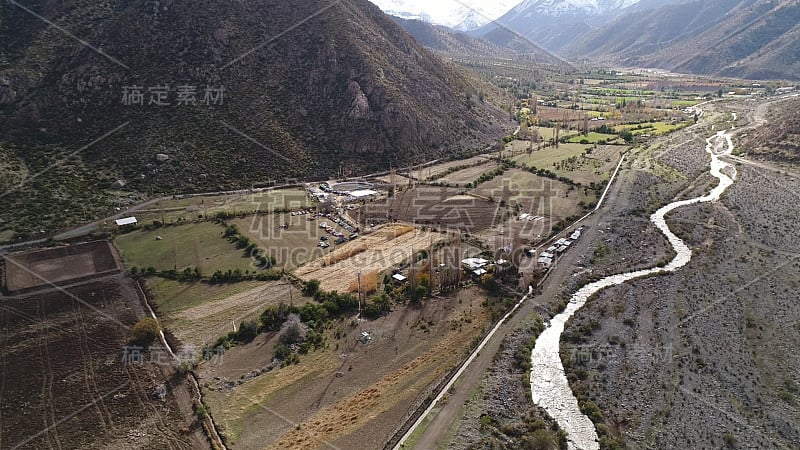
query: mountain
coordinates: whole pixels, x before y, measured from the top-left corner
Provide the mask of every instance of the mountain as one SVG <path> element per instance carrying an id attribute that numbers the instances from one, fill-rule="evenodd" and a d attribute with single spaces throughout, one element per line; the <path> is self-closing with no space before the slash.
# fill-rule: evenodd
<path id="1" fill-rule="evenodd" d="M 472 32 L 473 35 L 483 37 L 502 28 L 510 29 L 530 39 L 534 42 L 548 50 L 557 53 L 577 37 L 582 35 L 599 25 L 609 22 L 623 10 L 637 2 L 637 0 L 525 0 L 494 22 Z"/>
<path id="2" fill-rule="evenodd" d="M 656 9 L 627 15 L 582 37 L 568 46 L 564 51 L 567 56 L 587 58 L 633 67 L 652 67 L 690 73 L 760 79 L 800 79 L 800 4 L 796 1 L 756 0 L 704 0 L 695 2 L 669 5 Z"/>
<path id="3" fill-rule="evenodd" d="M 497 58 L 546 64 L 562 64 L 561 60 L 535 44 L 503 29 L 498 30 L 498 36 L 491 36 L 492 41 L 478 38 L 442 26 L 438 26 L 419 20 L 410 20 L 399 18 L 393 18 L 399 25 L 422 45 L 434 51 L 450 57 L 459 57 L 485 59 L 493 59 Z M 499 36 L 502 32 L 505 36 Z"/>
<path id="4" fill-rule="evenodd" d="M 30 8 L 5 3 L 0 11 L 0 164 L 1 178 L 40 173 L 11 194 L 4 194 L 0 226 L 11 210 L 17 223 L 48 222 L 42 228 L 66 226 L 64 216 L 97 205 L 115 205 L 111 185 L 121 179 L 129 190 L 153 192 L 184 192 L 247 187 L 270 180 L 331 176 L 339 172 L 361 174 L 485 147 L 510 129 L 508 114 L 489 102 L 503 94 L 467 71 L 438 59 L 367 0 L 285 2 L 274 0 L 246 0 L 225 3 L 209 0 L 118 0 L 103 2 L 41 0 Z M 207 86 L 215 98 L 204 101 Z M 144 96 L 141 105 L 131 92 Z M 58 25 L 50 26 L 36 15 Z"/>
<path id="5" fill-rule="evenodd" d="M 478 28 L 499 17 L 517 4 L 520 0 L 496 0 L 492 2 L 483 2 L 472 0 L 439 0 L 435 1 L 423 0 L 371 0 L 389 15 L 406 19 L 412 19 L 424 21 L 432 24 L 445 26 L 458 31 L 466 31 Z"/>

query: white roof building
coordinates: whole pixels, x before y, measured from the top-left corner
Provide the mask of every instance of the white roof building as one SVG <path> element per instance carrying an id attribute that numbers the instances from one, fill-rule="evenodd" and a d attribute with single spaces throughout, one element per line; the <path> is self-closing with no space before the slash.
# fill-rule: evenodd
<path id="1" fill-rule="evenodd" d="M 124 218 L 115 220 L 116 225 L 119 226 L 132 225 L 137 223 L 138 222 L 136 218 L 134 217 L 126 217 L 128 218 Z"/>
<path id="2" fill-rule="evenodd" d="M 468 258 L 463 260 L 462 259 L 462 264 L 468 268 L 469 270 L 473 270 L 480 269 L 486 266 L 490 262 L 482 258 Z"/>
<path id="3" fill-rule="evenodd" d="M 548 257 L 543 257 L 545 256 L 538 258 L 538 263 L 546 267 L 552 265 L 553 259 Z"/>
<path id="4" fill-rule="evenodd" d="M 392 276 L 392 279 L 398 282 L 405 282 L 407 279 L 408 278 L 400 274 L 396 274 Z"/>
<path id="5" fill-rule="evenodd" d="M 357 199 L 370 197 L 378 195 L 378 192 L 370 189 L 365 189 L 363 190 L 358 190 L 349 192 L 350 196 Z"/>

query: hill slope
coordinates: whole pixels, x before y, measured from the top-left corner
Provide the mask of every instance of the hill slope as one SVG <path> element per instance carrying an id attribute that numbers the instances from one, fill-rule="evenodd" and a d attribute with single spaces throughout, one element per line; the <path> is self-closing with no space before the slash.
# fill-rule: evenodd
<path id="1" fill-rule="evenodd" d="M 744 0 L 710 0 L 668 6 L 623 17 L 571 44 L 564 52 L 571 57 L 586 57 L 614 62 L 629 66 L 656 67 L 684 72 L 761 79 L 777 78 L 800 79 L 800 3 L 793 1 Z"/>
<path id="2" fill-rule="evenodd" d="M 126 180 L 128 188 L 153 192 L 189 191 L 249 186 L 256 182 L 331 175 L 339 171 L 356 174 L 457 153 L 493 142 L 507 127 L 508 114 L 479 99 L 479 92 L 491 99 L 499 93 L 459 68 L 444 63 L 422 47 L 371 3 L 361 0 L 287 2 L 263 0 L 246 0 L 224 4 L 210 0 L 122 1 L 103 2 L 43 0 L 28 10 L 5 2 L 0 9 L 0 160 L 15 173 L 49 171 L 2 200 L 18 207 L 13 219 L 34 224 L 55 201 L 66 211 L 112 203 L 106 192 L 116 178 Z M 196 105 L 180 105 L 177 88 L 182 85 L 196 87 Z M 126 87 L 142 87 L 143 104 L 125 105 L 122 100 Z M 205 87 L 224 88 L 224 101 L 203 103 Z M 163 107 L 149 89 L 158 86 L 170 86 Z M 69 220 L 52 213 L 43 228 L 64 226 Z M 65 31 L 79 37 L 109 57 L 65 36 Z M 34 16 L 33 12 L 54 22 L 63 32 Z M 168 154 L 168 162 L 156 162 L 155 155 Z"/>
<path id="3" fill-rule="evenodd" d="M 627 7 L 638 2 L 635 0 L 525 0 L 501 17 L 493 24 L 489 24 L 471 33 L 471 34 L 491 40 L 490 35 L 503 27 L 514 31 L 529 38 L 546 49 L 558 53 L 578 37 L 590 31 L 595 27 L 608 22 L 618 15 Z"/>
<path id="4" fill-rule="evenodd" d="M 535 44 L 504 29 L 497 29 L 484 39 L 478 38 L 440 26 L 433 25 L 420 20 L 410 20 L 399 18 L 393 18 L 399 25 L 422 45 L 432 50 L 446 55 L 479 58 L 502 58 L 533 62 L 544 64 L 562 64 L 561 60 Z"/>

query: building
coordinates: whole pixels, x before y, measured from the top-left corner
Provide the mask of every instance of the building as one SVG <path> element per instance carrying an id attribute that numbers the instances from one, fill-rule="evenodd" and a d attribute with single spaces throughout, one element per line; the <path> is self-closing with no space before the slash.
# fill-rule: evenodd
<path id="1" fill-rule="evenodd" d="M 406 282 L 408 278 L 400 274 L 394 274 L 392 277 L 393 281 L 397 283 L 401 284 Z"/>
<path id="2" fill-rule="evenodd" d="M 136 225 L 138 222 L 136 218 L 134 217 L 126 217 L 128 218 L 124 218 L 115 220 L 115 224 L 120 227 L 130 225 Z"/>
<path id="3" fill-rule="evenodd" d="M 375 198 L 379 193 L 376 191 L 369 189 L 365 189 L 359 190 L 349 192 L 349 196 L 355 200 L 359 200 Z"/>
<path id="4" fill-rule="evenodd" d="M 553 258 L 541 256 L 537 261 L 537 263 L 541 266 L 546 268 L 551 266 L 553 262 Z"/>
<path id="5" fill-rule="evenodd" d="M 481 258 L 469 258 L 462 260 L 462 263 L 466 269 L 473 272 L 479 269 L 483 269 L 489 264 L 488 260 Z"/>

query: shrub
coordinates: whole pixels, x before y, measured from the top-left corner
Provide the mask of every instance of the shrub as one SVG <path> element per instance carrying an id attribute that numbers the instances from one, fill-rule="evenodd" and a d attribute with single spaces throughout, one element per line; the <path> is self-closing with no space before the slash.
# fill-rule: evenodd
<path id="1" fill-rule="evenodd" d="M 152 344 L 156 340 L 159 335 L 160 330 L 160 326 L 156 319 L 149 317 L 147 317 L 138 322 L 132 327 L 133 341 L 135 343 L 146 347 Z"/>
<path id="2" fill-rule="evenodd" d="M 303 295 L 310 297 L 315 297 L 319 290 L 320 285 L 320 281 L 316 279 L 313 279 L 306 282 L 303 288 Z"/>

